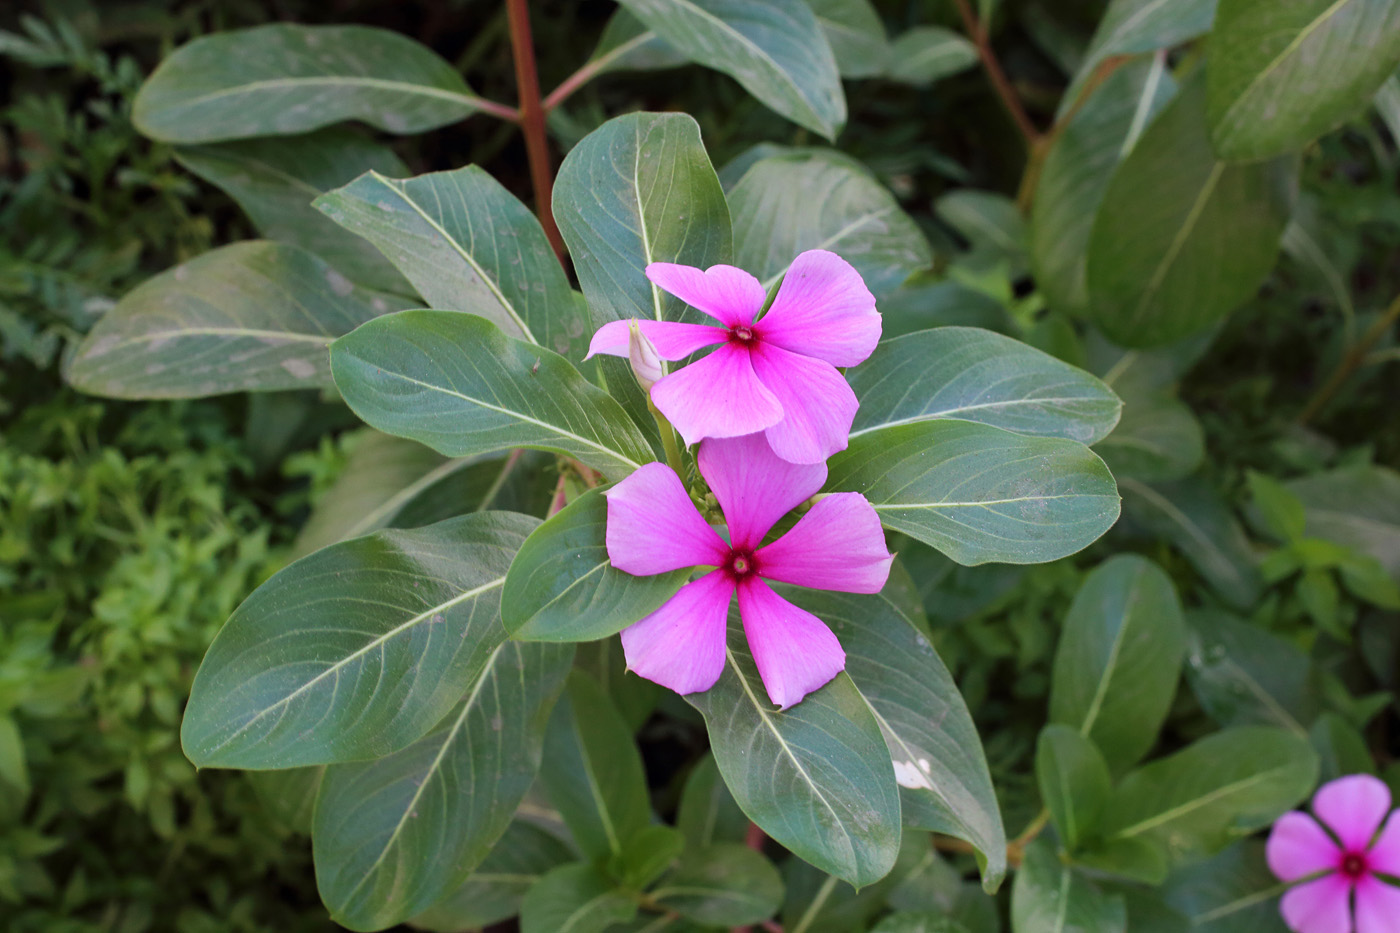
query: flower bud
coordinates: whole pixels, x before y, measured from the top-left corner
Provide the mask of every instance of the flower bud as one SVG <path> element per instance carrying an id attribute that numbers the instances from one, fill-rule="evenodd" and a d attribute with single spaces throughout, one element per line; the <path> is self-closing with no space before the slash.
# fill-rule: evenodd
<path id="1" fill-rule="evenodd" d="M 633 373 L 644 392 L 649 392 L 650 388 L 666 374 L 663 363 L 654 346 L 646 336 L 642 334 L 636 322 L 630 322 L 628 356 Z"/>

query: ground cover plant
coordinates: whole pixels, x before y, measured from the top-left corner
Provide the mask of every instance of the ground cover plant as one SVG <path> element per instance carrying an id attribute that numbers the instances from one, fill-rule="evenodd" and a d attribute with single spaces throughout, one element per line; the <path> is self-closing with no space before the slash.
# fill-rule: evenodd
<path id="1" fill-rule="evenodd" d="M 93 396 L 246 405 L 250 436 L 318 476 L 314 505 L 280 570 L 267 550 L 209 557 L 246 584 L 183 697 L 151 701 L 163 755 L 178 737 L 203 786 L 231 768 L 252 774 L 271 831 L 309 835 L 317 890 L 329 919 L 349 929 L 702 930 L 1046 931 L 1388 929 L 1396 667 L 1400 654 L 1400 439 L 1393 416 L 1400 257 L 1400 5 L 1388 2 L 873 3 L 862 0 L 627 0 L 615 6 L 509 2 L 442 11 L 419 30 L 308 11 L 295 22 L 231 23 L 168 49 L 129 100 L 132 125 L 201 184 L 235 201 L 256 237 L 188 253 L 79 328 L 19 316 L 23 351 Z M 26 790 L 32 711 L 0 724 L 0 780 Z M 35 59 L 50 39 L 33 22 L 7 46 Z M 438 48 L 457 21 L 475 31 L 454 63 Z M 297 871 L 269 856 L 245 890 Z M 122 605 L 101 614 L 140 620 L 146 609 Z M 44 809 L 22 798 L 12 824 Z M 165 567 L 147 543 L 122 546 Z"/>

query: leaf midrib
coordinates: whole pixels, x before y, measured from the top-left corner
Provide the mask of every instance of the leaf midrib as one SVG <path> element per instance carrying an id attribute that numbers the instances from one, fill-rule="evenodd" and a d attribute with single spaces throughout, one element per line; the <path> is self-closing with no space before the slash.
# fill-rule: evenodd
<path id="1" fill-rule="evenodd" d="M 1275 777 L 1290 770 L 1289 766 L 1279 766 L 1251 775 L 1244 779 L 1227 784 L 1184 803 L 1168 809 L 1115 832 L 1113 838 L 1129 838 L 1157 827 L 1223 798 Z"/>
<path id="2" fill-rule="evenodd" d="M 320 84 L 334 86 L 338 85 L 361 86 L 402 93 L 411 93 L 455 102 L 477 109 L 480 99 L 474 95 L 407 82 L 376 78 L 327 75 L 326 76 L 268 79 L 248 82 L 205 94 L 197 97 L 181 99 L 176 106 L 167 109 L 196 107 L 220 98 L 270 89 L 297 87 Z"/>

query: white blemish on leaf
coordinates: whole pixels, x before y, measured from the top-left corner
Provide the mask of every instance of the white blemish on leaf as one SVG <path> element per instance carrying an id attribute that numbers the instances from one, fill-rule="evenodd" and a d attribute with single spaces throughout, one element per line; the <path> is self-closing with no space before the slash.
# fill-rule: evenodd
<path id="1" fill-rule="evenodd" d="M 316 375 L 316 367 L 312 362 L 299 358 L 289 358 L 281 361 L 280 366 L 293 376 L 300 379 L 308 379 Z"/>
<path id="2" fill-rule="evenodd" d="M 340 296 L 348 296 L 354 289 L 353 283 L 334 269 L 327 269 L 326 274 L 327 282 L 334 293 Z"/>
<path id="3" fill-rule="evenodd" d="M 901 786 L 912 789 L 933 789 L 933 785 L 929 779 L 930 764 L 927 758 L 920 758 L 917 764 L 911 761 L 907 762 L 893 761 L 893 765 L 897 782 Z"/>

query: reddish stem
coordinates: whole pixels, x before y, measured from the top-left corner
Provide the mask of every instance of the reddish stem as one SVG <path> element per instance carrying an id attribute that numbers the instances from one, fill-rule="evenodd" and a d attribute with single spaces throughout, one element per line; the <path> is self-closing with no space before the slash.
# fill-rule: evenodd
<path id="1" fill-rule="evenodd" d="M 520 101 L 519 113 L 536 201 L 537 212 L 547 238 L 561 260 L 566 252 L 560 233 L 552 215 L 551 202 L 552 178 L 545 121 L 545 112 L 542 105 L 536 62 L 529 23 L 528 0 L 506 0 L 507 13 Z"/>
<path id="2" fill-rule="evenodd" d="M 1028 144 L 1034 144 L 1040 134 L 1031 121 L 991 48 L 989 38 L 983 24 L 979 22 L 968 0 L 955 0 L 966 28 L 977 49 L 980 58 L 997 93 Z"/>

